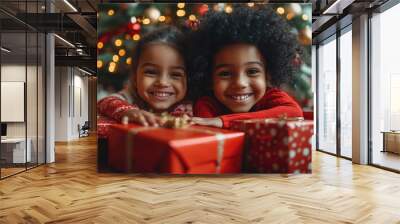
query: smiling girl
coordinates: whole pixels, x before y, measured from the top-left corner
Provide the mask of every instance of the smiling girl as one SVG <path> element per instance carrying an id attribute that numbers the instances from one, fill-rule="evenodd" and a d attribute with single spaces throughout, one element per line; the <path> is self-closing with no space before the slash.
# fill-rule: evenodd
<path id="1" fill-rule="evenodd" d="M 146 126 L 158 126 L 160 122 L 159 114 L 165 112 L 178 116 L 183 114 L 192 115 L 192 111 L 191 104 L 183 101 L 186 95 L 187 89 L 187 77 L 184 52 L 185 47 L 185 43 L 183 35 L 180 31 L 172 27 L 166 27 L 157 30 L 143 37 L 136 47 L 133 57 L 133 72 L 130 78 L 130 84 L 129 88 L 118 93 L 105 98 L 98 102 L 98 112 L 102 115 L 120 121 L 122 117 L 127 116 L 130 122 L 137 123 Z"/>
<path id="2" fill-rule="evenodd" d="M 293 62 L 296 56 L 297 38 L 290 32 L 289 25 L 269 8 L 265 7 L 254 9 L 246 7 L 235 7 L 233 13 L 217 12 L 209 12 L 200 23 L 198 30 L 193 35 L 192 40 L 195 46 L 192 50 L 192 61 L 190 69 L 195 78 L 194 82 L 201 88 L 194 89 L 194 95 L 202 95 L 195 104 L 193 122 L 202 125 L 230 128 L 230 121 L 236 120 L 257 118 L 292 117 L 303 117 L 302 111 L 299 105 L 287 94 L 279 88 L 280 84 L 290 80 L 295 68 Z"/>

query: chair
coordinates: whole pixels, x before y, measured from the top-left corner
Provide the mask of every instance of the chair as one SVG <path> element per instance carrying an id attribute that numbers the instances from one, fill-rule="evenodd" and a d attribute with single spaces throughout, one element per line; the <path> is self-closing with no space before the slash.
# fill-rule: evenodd
<path id="1" fill-rule="evenodd" d="M 85 121 L 84 125 L 80 126 L 78 123 L 78 128 L 79 138 L 81 137 L 85 137 L 89 136 L 89 132 L 90 126 L 89 121 Z"/>

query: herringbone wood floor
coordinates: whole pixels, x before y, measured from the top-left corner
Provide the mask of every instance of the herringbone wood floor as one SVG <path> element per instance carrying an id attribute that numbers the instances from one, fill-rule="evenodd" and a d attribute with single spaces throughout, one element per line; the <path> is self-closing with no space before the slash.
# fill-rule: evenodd
<path id="1" fill-rule="evenodd" d="M 57 163 L 43 166 L 4 180 L 0 182 L 0 223 L 174 223 L 374 223 L 400 223 L 400 175 L 371 167 L 355 165 L 348 161 L 318 152 L 313 153 L 313 174 L 307 175 L 240 175 L 218 176 L 154 176 L 115 174 L 100 174 L 96 172 L 96 144 L 94 136 L 66 144 L 58 144 L 56 152 Z"/>

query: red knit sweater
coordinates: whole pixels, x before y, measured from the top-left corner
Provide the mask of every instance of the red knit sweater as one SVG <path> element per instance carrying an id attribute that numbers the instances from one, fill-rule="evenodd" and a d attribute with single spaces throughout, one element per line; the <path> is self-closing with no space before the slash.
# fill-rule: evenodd
<path id="1" fill-rule="evenodd" d="M 98 114 L 117 121 L 121 121 L 123 114 L 128 110 L 133 109 L 137 109 L 140 107 L 133 102 L 128 99 L 123 99 L 123 94 L 119 94 L 121 96 L 116 96 L 117 94 L 113 94 L 115 95 L 108 96 L 102 99 L 97 102 L 97 110 Z M 193 116 L 192 109 L 192 102 L 185 101 L 173 106 L 169 112 L 169 114 L 176 116 L 181 116 L 185 114 L 189 116 Z"/>
<path id="2" fill-rule="evenodd" d="M 208 118 L 215 117 L 219 116 L 223 122 L 223 128 L 230 128 L 230 122 L 234 120 L 240 120 L 258 118 L 275 118 L 283 116 L 290 117 L 302 117 L 303 115 L 302 109 L 300 107 L 288 94 L 281 90 L 276 88 L 269 88 L 266 92 L 262 99 L 254 105 L 252 109 L 248 112 L 244 113 L 232 113 L 222 104 L 212 97 L 205 96 L 200 98 L 194 105 L 194 115 L 198 117 Z"/>

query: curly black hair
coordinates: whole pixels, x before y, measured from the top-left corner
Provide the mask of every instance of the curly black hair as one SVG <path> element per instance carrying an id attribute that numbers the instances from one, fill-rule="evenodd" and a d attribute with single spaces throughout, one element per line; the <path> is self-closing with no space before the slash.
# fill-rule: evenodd
<path id="1" fill-rule="evenodd" d="M 153 31 L 146 34 L 142 38 L 138 43 L 135 48 L 132 55 L 133 60 L 132 67 L 133 71 L 136 72 L 140 57 L 145 46 L 152 43 L 163 43 L 168 45 L 176 49 L 183 57 L 186 63 L 187 59 L 186 52 L 186 46 L 187 42 L 185 34 L 179 28 L 172 26 L 163 26 Z"/>
<path id="2" fill-rule="evenodd" d="M 190 90 L 190 97 L 194 100 L 201 96 L 212 94 L 211 88 L 212 84 L 210 75 L 212 70 L 214 55 L 222 48 L 228 45 L 236 43 L 245 43 L 255 45 L 266 60 L 266 70 L 270 77 L 270 85 L 279 87 L 283 83 L 290 82 L 294 73 L 296 68 L 293 62 L 296 57 L 298 46 L 296 36 L 292 33 L 289 25 L 267 5 L 260 5 L 256 8 L 249 8 L 242 4 L 234 4 L 234 9 L 232 13 L 210 11 L 201 19 L 197 30 L 192 33 L 190 39 L 191 45 L 189 66 L 189 73 L 191 77 Z"/>

